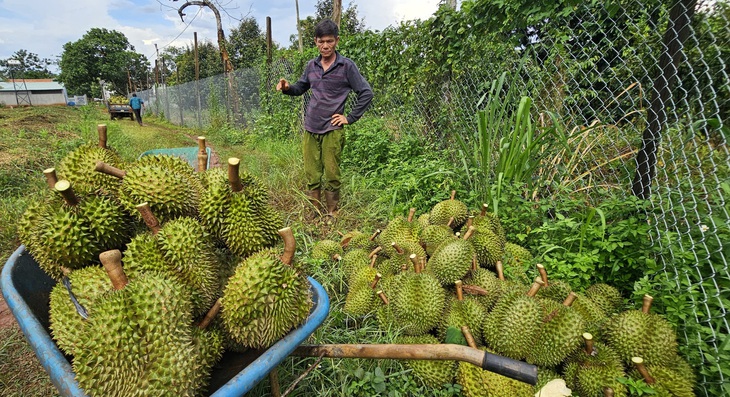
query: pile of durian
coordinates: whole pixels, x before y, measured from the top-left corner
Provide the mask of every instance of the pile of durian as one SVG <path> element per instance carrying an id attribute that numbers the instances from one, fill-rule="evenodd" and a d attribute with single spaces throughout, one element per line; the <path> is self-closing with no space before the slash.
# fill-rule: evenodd
<path id="1" fill-rule="evenodd" d="M 595 284 L 582 293 L 575 292 L 565 280 L 549 280 L 544 266 L 537 264 L 536 278 L 528 276 L 535 260 L 527 249 L 507 240 L 500 220 L 484 206 L 479 212 L 473 212 L 453 195 L 414 220 L 416 210 L 391 220 L 383 230 L 371 234 L 354 231 L 341 235 L 341 241 L 323 240 L 315 244 L 310 255 L 314 259 L 332 261 L 340 266 L 347 279 L 347 293 L 343 311 L 353 316 L 375 315 L 381 329 L 399 333 L 398 343 L 421 344 L 458 343 L 537 365 L 539 380 L 535 387 L 479 368 L 469 363 L 448 361 L 408 361 L 408 366 L 430 387 L 438 388 L 455 381 L 462 386 L 464 396 L 533 396 L 546 385 L 564 382 L 575 397 L 629 396 L 626 384 L 618 378 L 644 380 L 662 396 L 694 396 L 695 377 L 689 364 L 678 355 L 676 332 L 664 318 L 650 312 L 651 299 L 647 296 L 643 309 L 621 311 L 625 303 L 616 288 L 606 284 Z"/>
<path id="2" fill-rule="evenodd" d="M 291 229 L 283 227 L 279 214 L 268 205 L 268 193 L 258 180 L 240 169 L 238 159 L 230 158 L 228 169 L 204 169 L 205 160 L 198 162 L 201 173 L 180 157 L 165 155 L 144 156 L 131 163 L 124 162 L 115 150 L 108 147 L 100 128 L 100 144 L 87 144 L 72 151 L 54 168 L 44 171 L 51 187 L 45 197 L 29 206 L 19 222 L 19 238 L 42 269 L 58 282 L 50 294 L 50 331 L 60 350 L 72 358 L 72 366 L 79 385 L 90 396 L 193 396 L 205 393 L 212 369 L 226 349 L 236 351 L 267 348 L 305 320 L 312 306 L 309 283 L 293 259 L 295 248 Z M 199 137 L 202 157 L 206 155 L 204 137 Z M 283 254 L 278 245 L 284 239 Z"/>

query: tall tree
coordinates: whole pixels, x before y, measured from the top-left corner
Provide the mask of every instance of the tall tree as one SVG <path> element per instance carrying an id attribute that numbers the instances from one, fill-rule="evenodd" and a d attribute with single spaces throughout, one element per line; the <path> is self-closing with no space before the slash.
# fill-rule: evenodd
<path id="1" fill-rule="evenodd" d="M 109 84 L 117 93 L 124 94 L 128 92 L 128 73 L 135 69 L 135 78 L 141 79 L 141 69 L 148 67 L 149 63 L 145 56 L 137 53 L 124 34 L 120 32 L 103 28 L 92 28 L 79 40 L 64 44 L 64 48 L 59 65 L 61 69 L 59 80 L 65 84 L 68 91 L 74 94 L 85 94 L 99 97 L 101 93 L 99 81 L 102 80 Z"/>
<path id="2" fill-rule="evenodd" d="M 310 48 L 314 47 L 314 30 L 317 23 L 323 19 L 333 17 L 334 5 L 334 0 L 318 0 L 316 5 L 315 16 L 309 16 L 305 19 L 300 21 L 302 36 L 305 48 Z M 354 3 L 349 3 L 347 9 L 342 13 L 340 25 L 340 36 L 348 36 L 363 33 L 365 29 L 364 19 L 359 17 L 357 7 Z M 291 44 L 291 48 L 298 48 L 298 38 L 293 34 L 290 38 Z"/>
<path id="3" fill-rule="evenodd" d="M 248 68 L 253 67 L 266 51 L 266 39 L 257 22 L 252 16 L 242 19 L 238 27 L 232 29 L 229 35 L 228 42 L 229 55 L 235 68 Z"/>
<path id="4" fill-rule="evenodd" d="M 50 71 L 49 67 L 55 63 L 47 58 L 41 58 L 36 54 L 23 49 L 20 49 L 7 59 L 0 60 L 0 76 L 7 78 L 11 78 L 10 68 L 13 68 L 12 77 L 30 79 L 55 78 L 55 74 Z M 7 61 L 12 59 L 20 62 L 20 66 L 8 66 Z"/>
<path id="5" fill-rule="evenodd" d="M 173 61 L 166 65 L 169 69 L 167 82 L 172 85 L 185 83 L 195 80 L 195 60 L 194 49 L 191 45 L 184 47 L 168 47 L 165 51 L 165 58 Z M 198 44 L 198 56 L 200 68 L 200 79 L 218 75 L 224 73 L 221 57 L 217 46 L 210 41 L 205 41 Z M 170 73 L 177 72 L 174 74 Z"/>

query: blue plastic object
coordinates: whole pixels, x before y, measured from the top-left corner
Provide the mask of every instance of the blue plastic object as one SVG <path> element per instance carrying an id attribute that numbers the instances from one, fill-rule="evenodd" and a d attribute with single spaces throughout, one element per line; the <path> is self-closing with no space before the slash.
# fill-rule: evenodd
<path id="1" fill-rule="evenodd" d="M 35 353 L 61 395 L 65 397 L 87 397 L 76 381 L 70 362 L 70 358 L 64 356 L 50 336 L 49 327 L 49 295 L 56 282 L 44 273 L 22 245 L 16 250 L 3 267 L 0 277 L 0 286 L 4 298 Z M 210 396 L 221 397 L 241 396 L 249 391 L 303 342 L 322 324 L 329 312 L 329 298 L 323 286 L 309 276 L 310 287 L 314 304 L 309 316 L 303 325 L 292 331 L 274 345 L 263 351 L 255 350 L 243 353 L 226 352 L 218 365 L 214 367 L 209 388 Z"/>
<path id="2" fill-rule="evenodd" d="M 198 147 L 197 146 L 193 147 L 169 148 L 158 149 L 154 149 L 143 152 L 139 157 L 150 155 L 162 154 L 167 155 L 172 155 L 180 157 L 188 162 L 192 167 L 197 169 L 197 163 Z M 207 160 L 206 169 L 210 168 L 211 154 L 212 152 L 210 147 L 206 147 L 207 156 Z"/>

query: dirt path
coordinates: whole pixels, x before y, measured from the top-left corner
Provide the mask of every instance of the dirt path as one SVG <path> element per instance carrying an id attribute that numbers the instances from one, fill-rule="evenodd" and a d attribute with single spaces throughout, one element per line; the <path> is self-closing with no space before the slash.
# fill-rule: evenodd
<path id="1" fill-rule="evenodd" d="M 0 329 L 8 328 L 14 326 L 16 323 L 15 319 L 10 310 L 7 304 L 0 294 Z"/>

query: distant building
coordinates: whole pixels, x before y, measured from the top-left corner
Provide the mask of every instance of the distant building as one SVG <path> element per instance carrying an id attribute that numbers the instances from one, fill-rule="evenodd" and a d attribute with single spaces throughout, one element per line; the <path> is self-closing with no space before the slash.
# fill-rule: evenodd
<path id="1" fill-rule="evenodd" d="M 0 103 L 9 106 L 17 106 L 20 98 L 20 105 L 27 105 L 28 97 L 33 106 L 54 105 L 63 105 L 67 104 L 68 100 L 66 89 L 62 83 L 56 82 L 51 79 L 25 79 L 25 85 L 22 80 L 17 79 L 15 83 L 11 80 L 0 82 Z"/>

